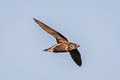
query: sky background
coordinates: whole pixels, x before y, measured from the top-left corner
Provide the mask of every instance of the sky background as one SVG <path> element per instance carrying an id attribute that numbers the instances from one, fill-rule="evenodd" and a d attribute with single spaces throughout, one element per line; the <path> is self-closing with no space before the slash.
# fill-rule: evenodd
<path id="1" fill-rule="evenodd" d="M 0 80 L 120 80 L 120 0 L 1 0 L 0 3 Z M 80 44 L 81 48 L 78 48 L 81 53 L 83 62 L 82 67 L 78 67 L 72 60 L 69 53 L 64 54 L 60 54 L 50 53 L 41 51 L 51 46 L 56 43 L 55 39 L 44 31 L 33 21 L 33 17 L 45 23 L 61 33 L 66 37 L 72 42 Z"/>

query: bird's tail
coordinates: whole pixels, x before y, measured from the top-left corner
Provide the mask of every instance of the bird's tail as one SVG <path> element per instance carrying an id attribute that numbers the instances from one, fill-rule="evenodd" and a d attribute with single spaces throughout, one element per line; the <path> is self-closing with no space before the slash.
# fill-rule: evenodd
<path id="1" fill-rule="evenodd" d="M 53 52 L 53 49 L 47 48 L 49 49 L 44 49 L 43 51 L 49 52 Z"/>
<path id="2" fill-rule="evenodd" d="M 44 49 L 43 51 L 48 51 L 48 49 Z"/>

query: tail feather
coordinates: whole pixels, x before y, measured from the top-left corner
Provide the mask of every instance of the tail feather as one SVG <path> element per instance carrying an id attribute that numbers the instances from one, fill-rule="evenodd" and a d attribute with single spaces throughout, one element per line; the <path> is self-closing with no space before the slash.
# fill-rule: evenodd
<path id="1" fill-rule="evenodd" d="M 43 51 L 48 51 L 48 49 L 44 49 Z"/>
<path id="2" fill-rule="evenodd" d="M 45 49 L 42 51 L 53 52 L 53 49 L 49 48 L 47 49 Z"/>

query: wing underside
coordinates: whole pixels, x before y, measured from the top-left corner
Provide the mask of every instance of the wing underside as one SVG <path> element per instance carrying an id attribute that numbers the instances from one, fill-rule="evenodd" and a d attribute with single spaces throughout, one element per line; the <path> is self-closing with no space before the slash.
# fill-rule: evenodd
<path id="1" fill-rule="evenodd" d="M 82 64 L 82 61 L 81 56 L 78 50 L 76 49 L 71 51 L 70 50 L 70 54 L 74 62 L 79 66 L 83 65 Z"/>
<path id="2" fill-rule="evenodd" d="M 51 28 L 45 24 L 34 18 L 33 18 L 37 24 L 39 24 L 40 27 L 51 35 L 56 38 L 57 42 L 60 43 L 64 42 L 68 42 L 67 37 L 66 39 L 63 35 Z"/>

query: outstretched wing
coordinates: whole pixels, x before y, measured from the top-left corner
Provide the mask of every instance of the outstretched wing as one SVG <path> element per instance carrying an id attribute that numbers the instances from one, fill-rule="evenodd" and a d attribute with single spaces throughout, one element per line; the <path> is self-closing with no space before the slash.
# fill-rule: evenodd
<path id="1" fill-rule="evenodd" d="M 40 27 L 51 35 L 56 38 L 57 42 L 60 43 L 64 42 L 68 42 L 68 40 L 62 35 L 58 32 L 51 28 L 45 24 L 34 18 L 33 18 L 36 23 L 39 24 Z"/>
<path id="2" fill-rule="evenodd" d="M 70 54 L 75 63 L 79 66 L 83 65 L 82 64 L 82 61 L 81 56 L 78 50 L 76 49 L 71 51 L 70 50 Z"/>

